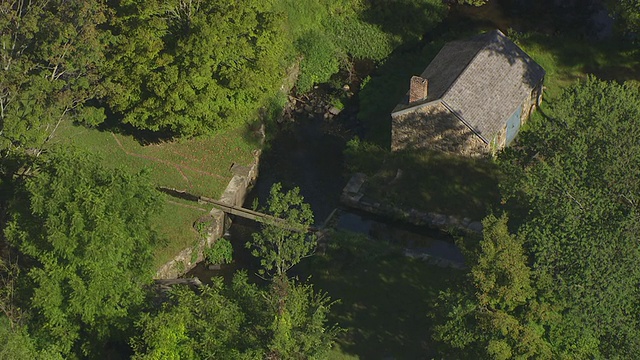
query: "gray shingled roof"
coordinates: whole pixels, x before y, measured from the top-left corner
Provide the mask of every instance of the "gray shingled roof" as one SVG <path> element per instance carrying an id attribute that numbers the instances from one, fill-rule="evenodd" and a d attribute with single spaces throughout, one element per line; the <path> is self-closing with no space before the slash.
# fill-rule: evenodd
<path id="1" fill-rule="evenodd" d="M 498 29 L 469 39 L 447 43 L 420 76 L 429 80 L 428 98 L 419 103 L 407 104 L 405 100 L 396 107 L 392 114 L 399 112 L 406 113 L 412 108 L 439 100 L 441 101 L 487 143 L 505 126 L 505 122 L 521 104 L 526 97 L 545 75 L 545 71 Z"/>

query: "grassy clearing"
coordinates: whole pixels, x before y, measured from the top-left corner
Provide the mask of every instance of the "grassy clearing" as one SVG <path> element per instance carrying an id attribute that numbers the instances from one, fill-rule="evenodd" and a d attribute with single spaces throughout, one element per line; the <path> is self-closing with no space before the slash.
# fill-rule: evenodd
<path id="1" fill-rule="evenodd" d="M 338 346 L 331 354 L 331 359 L 379 359 L 383 358 L 410 359 L 429 358 L 434 355 L 430 333 L 431 321 L 428 315 L 431 311 L 432 302 L 440 291 L 448 287 L 463 272 L 456 270 L 439 268 L 423 262 L 404 257 L 398 250 L 389 244 L 370 240 L 363 236 L 340 232 L 332 237 L 326 254 L 315 256 L 301 263 L 297 270 L 301 278 L 311 277 L 310 281 L 318 288 L 328 292 L 335 299 L 341 300 L 331 308 L 329 323 L 337 323 L 347 331 L 338 337 Z"/>
<path id="2" fill-rule="evenodd" d="M 579 79 L 585 78 L 589 73 L 605 80 L 615 80 L 621 82 L 629 80 L 640 80 L 640 48 L 627 41 L 613 39 L 608 41 L 594 42 L 570 36 L 554 35 L 548 35 L 536 33 L 530 33 L 521 35 L 514 34 L 515 41 L 537 62 L 546 70 L 547 74 L 545 80 L 545 95 L 547 99 L 552 100 L 561 93 L 563 89 L 572 84 Z"/>
<path id="3" fill-rule="evenodd" d="M 184 190 L 194 194 L 217 198 L 222 194 L 232 176 L 230 169 L 233 163 L 248 165 L 253 161 L 253 151 L 259 147 L 257 140 L 250 131 L 241 128 L 232 130 L 213 136 L 173 142 L 168 142 L 143 146 L 133 136 L 68 124 L 62 124 L 53 142 L 65 146 L 74 146 L 98 154 L 106 167 L 122 167 L 133 172 L 149 169 L 151 179 L 155 185 Z M 192 227 L 193 222 L 210 210 L 208 207 L 163 195 L 166 200 L 163 209 L 153 220 L 153 225 L 166 246 L 158 247 L 156 255 L 156 266 L 166 262 L 181 249 L 193 245 L 198 238 L 198 234 Z"/>

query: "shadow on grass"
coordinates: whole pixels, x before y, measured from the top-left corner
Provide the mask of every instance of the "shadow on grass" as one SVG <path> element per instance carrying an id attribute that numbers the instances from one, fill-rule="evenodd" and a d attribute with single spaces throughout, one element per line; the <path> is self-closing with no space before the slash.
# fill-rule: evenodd
<path id="1" fill-rule="evenodd" d="M 489 159 L 475 158 L 469 158 L 433 152 L 417 151 L 405 151 L 391 154 L 380 170 L 371 178 L 367 193 L 378 199 L 391 202 L 403 208 L 411 208 L 450 215 L 469 217 L 473 220 L 480 220 L 486 216 L 488 209 L 497 205 L 501 201 L 498 187 L 499 171 L 496 165 Z M 401 175 L 397 176 L 400 169 Z"/>
<path id="2" fill-rule="evenodd" d="M 621 82 L 640 79 L 640 49 L 631 43 L 622 39 L 611 39 L 607 41 L 589 41 L 568 35 L 546 35 L 538 33 L 528 33 L 517 39 L 536 61 L 539 61 L 548 73 L 547 80 L 547 87 L 556 86 L 560 87 L 592 73 L 601 79 Z"/>
<path id="3" fill-rule="evenodd" d="M 365 236 L 341 232 L 333 235 L 326 254 L 314 257 L 300 264 L 298 270 L 300 277 L 312 276 L 311 281 L 317 288 L 327 292 L 334 299 L 340 299 L 339 303 L 332 307 L 329 317 L 329 323 L 337 323 L 347 331 L 338 338 L 338 344 L 343 353 L 357 356 L 361 359 L 395 358 L 400 359 L 429 359 L 436 354 L 430 332 L 431 324 L 430 313 L 433 302 L 441 290 L 446 289 L 463 275 L 461 271 L 436 267 L 420 261 L 407 258 L 400 254 L 398 250 L 385 243 L 369 240 Z"/>
<path id="4" fill-rule="evenodd" d="M 346 156 L 348 166 L 351 171 L 365 173 L 370 177 L 365 186 L 365 194 L 376 201 L 385 202 L 407 210 L 413 208 L 420 211 L 432 212 L 469 218 L 473 220 L 481 220 L 486 216 L 489 210 L 497 207 L 500 201 L 499 183 L 501 176 L 499 168 L 490 158 L 471 158 L 424 150 L 405 150 L 391 153 L 367 142 L 351 141 L 347 149 Z"/>
<path id="5" fill-rule="evenodd" d="M 447 8 L 441 0 L 399 0 L 395 1 L 391 4 L 386 0 L 368 0 L 369 6 L 363 14 L 363 20 L 369 23 L 377 25 L 386 33 L 398 38 L 403 43 L 414 41 L 421 38 L 425 32 L 435 28 L 444 18 L 447 12 Z"/>
<path id="6" fill-rule="evenodd" d="M 100 131 L 110 132 L 133 137 L 141 146 L 164 143 L 173 140 L 176 134 L 166 131 L 155 131 L 139 129 L 122 121 L 122 116 L 112 112 L 110 108 L 103 104 L 105 110 L 106 120 L 95 128 Z"/>

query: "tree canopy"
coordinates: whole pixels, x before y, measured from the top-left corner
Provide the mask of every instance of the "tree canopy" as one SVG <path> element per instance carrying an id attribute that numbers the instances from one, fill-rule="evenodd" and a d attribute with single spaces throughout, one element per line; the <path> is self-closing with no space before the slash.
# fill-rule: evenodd
<path id="1" fill-rule="evenodd" d="M 511 193 L 530 207 L 521 230 L 534 259 L 533 267 L 538 272 L 549 276 L 554 280 L 547 285 L 569 308 L 569 313 L 584 325 L 584 333 L 590 333 L 600 341 L 600 350 L 605 357 L 624 356 L 637 352 L 639 344 L 633 335 L 638 328 L 638 288 L 640 273 L 636 265 L 640 259 L 637 236 L 639 227 L 638 206 L 640 183 L 635 176 L 640 170 L 640 144 L 636 141 L 640 135 L 637 123 L 640 118 L 640 88 L 630 83 L 622 85 L 590 78 L 569 88 L 551 107 L 548 121 L 538 121 L 522 140 L 522 151 L 507 152 L 505 159 L 510 169 L 516 169 L 520 174 L 510 178 L 518 180 L 507 186 Z"/>
<path id="2" fill-rule="evenodd" d="M 112 330 L 121 330 L 131 313 L 131 309 L 141 303 L 144 293 L 142 286 L 150 281 L 153 273 L 151 267 L 155 237 L 149 226 L 149 216 L 157 211 L 161 205 L 158 196 L 144 174 L 132 175 L 124 171 L 103 168 L 91 157 L 81 152 L 54 151 L 40 158 L 37 164 L 37 174 L 29 178 L 20 190 L 23 194 L 14 205 L 11 218 L 4 232 L 8 241 L 29 258 L 28 277 L 24 290 L 31 295 L 25 308 L 30 308 L 33 316 L 32 327 L 42 338 L 63 354 L 68 355 L 72 348 L 85 345 L 83 352 L 90 352 L 90 346 L 98 346 Z"/>
<path id="3" fill-rule="evenodd" d="M 125 1 L 118 4 L 113 22 L 114 42 L 109 55 L 107 86 L 110 90 L 107 101 L 113 110 L 123 115 L 123 121 L 138 128 L 169 132 L 176 135 L 191 136 L 210 132 L 227 126 L 231 123 L 255 117 L 259 108 L 265 104 L 265 96 L 272 96 L 282 80 L 287 62 L 284 39 L 280 34 L 284 28 L 283 19 L 274 10 L 272 1 L 245 0 L 231 3 L 227 1 L 172 1 L 160 3 L 154 0 L 144 1 Z"/>
<path id="4" fill-rule="evenodd" d="M 4 1 L 0 3 L 0 98 L 0 176 L 10 177 L 23 165 L 26 157 L 39 154 L 46 142 L 52 138 L 61 123 L 65 121 L 80 120 L 89 123 L 98 123 L 104 120 L 104 111 L 87 105 L 87 101 L 99 97 L 104 58 L 103 50 L 109 34 L 99 28 L 105 23 L 109 11 L 102 1 L 53 1 Z"/>

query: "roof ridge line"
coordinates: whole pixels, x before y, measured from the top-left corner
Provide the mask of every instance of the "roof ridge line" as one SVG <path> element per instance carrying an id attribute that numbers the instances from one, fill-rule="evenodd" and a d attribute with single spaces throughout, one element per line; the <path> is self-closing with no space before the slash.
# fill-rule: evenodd
<path id="1" fill-rule="evenodd" d="M 427 106 L 430 106 L 442 101 L 442 98 L 438 98 L 433 100 L 420 103 L 414 105 L 391 113 L 391 117 L 402 115 L 406 114 L 406 113 L 414 111 Z"/>
<path id="2" fill-rule="evenodd" d="M 470 64 L 477 58 L 480 53 L 486 46 L 488 42 L 487 40 L 483 45 L 465 65 L 462 71 L 459 73 L 451 84 L 445 91 L 440 98 L 443 99 L 454 86 L 458 81 L 462 74 L 468 71 L 469 64 Z M 491 33 L 496 31 L 505 36 L 499 29 L 495 29 L 496 30 L 489 31 L 479 35 L 483 35 L 487 36 Z M 464 40 L 459 40 L 462 41 L 466 41 Z M 465 40 L 468 41 L 470 40 Z"/>
<path id="3" fill-rule="evenodd" d="M 476 135 L 486 144 L 489 145 L 490 143 L 479 131 L 469 124 L 469 122 L 460 114 L 451 108 L 451 107 L 442 97 L 440 100 L 443 105 L 448 110 L 462 122 Z"/>

